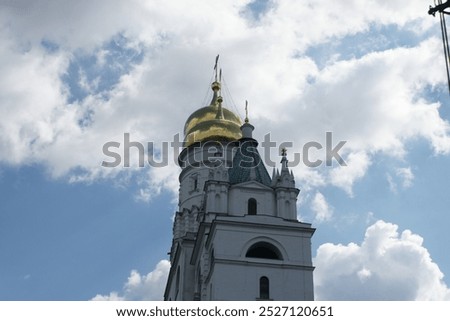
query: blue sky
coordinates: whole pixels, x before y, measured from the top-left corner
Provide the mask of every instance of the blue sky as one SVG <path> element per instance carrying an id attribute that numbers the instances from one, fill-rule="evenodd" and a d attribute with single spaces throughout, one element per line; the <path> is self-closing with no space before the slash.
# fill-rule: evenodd
<path id="1" fill-rule="evenodd" d="M 315 1 L 236 1 L 232 3 L 198 2 L 194 9 L 184 2 L 126 1 L 95 1 L 97 2 L 0 1 L 0 126 L 0 300 L 161 299 L 168 268 L 167 255 L 171 241 L 173 212 L 177 210 L 178 168 L 172 161 L 164 168 L 137 168 L 135 156 L 132 167 L 103 168 L 102 145 L 109 141 L 123 142 L 124 132 L 139 143 L 154 142 L 157 148 L 182 131 L 186 118 L 207 103 L 215 56 L 219 53 L 227 88 L 226 106 L 243 116 L 245 100 L 249 101 L 250 118 L 260 142 L 268 132 L 277 143 L 293 142 L 289 154 L 297 153 L 307 141 L 324 142 L 326 132 L 332 131 L 334 141 L 347 140 L 341 154 L 349 166 L 308 168 L 301 164 L 292 168 L 301 191 L 298 204 L 299 218 L 317 228 L 313 241 L 316 299 L 450 300 L 449 215 L 450 99 L 448 94 L 438 19 L 427 15 L 428 2 L 420 0 L 410 1 L 406 7 L 399 1 L 334 2 L 325 4 Z M 276 161 L 276 150 L 270 156 Z"/>

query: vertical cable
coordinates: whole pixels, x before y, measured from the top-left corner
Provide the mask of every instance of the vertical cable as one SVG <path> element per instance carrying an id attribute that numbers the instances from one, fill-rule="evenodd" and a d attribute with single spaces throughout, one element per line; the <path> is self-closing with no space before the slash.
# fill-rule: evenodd
<path id="1" fill-rule="evenodd" d="M 446 68 L 448 85 L 449 93 L 450 95 L 450 72 L 449 68 L 450 58 L 450 50 L 448 41 L 448 37 L 446 24 L 445 17 L 443 11 L 444 10 L 439 10 L 440 23 L 441 27 L 442 39 L 444 52 Z M 436 0 L 433 2 L 435 3 L 435 7 L 443 5 L 442 4 L 442 0 L 438 0 L 436 5 Z"/>
<path id="2" fill-rule="evenodd" d="M 448 85 L 449 93 L 450 95 L 450 72 L 449 68 L 450 50 L 448 41 L 448 37 L 444 13 L 441 12 L 440 15 L 441 28 L 444 52 L 446 66 Z"/>

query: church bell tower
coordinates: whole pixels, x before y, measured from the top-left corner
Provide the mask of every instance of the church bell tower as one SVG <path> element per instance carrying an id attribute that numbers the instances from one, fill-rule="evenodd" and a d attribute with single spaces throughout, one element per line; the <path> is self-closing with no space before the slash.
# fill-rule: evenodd
<path id="1" fill-rule="evenodd" d="M 187 119 L 184 129 L 184 148 L 179 157 L 179 164 L 182 169 L 179 179 L 179 208 L 175 216 L 173 228 L 173 239 L 170 254 L 171 267 L 164 295 L 164 300 L 314 300 L 313 287 L 313 269 L 311 255 L 311 238 L 315 230 L 309 224 L 298 221 L 296 203 L 299 190 L 295 185 L 293 173 L 289 170 L 286 150 L 282 152 L 281 169 L 273 170 L 272 178 L 268 173 L 257 149 L 258 143 L 252 136 L 253 128 L 246 115 L 244 122 L 233 112 L 222 106 L 221 84 L 217 77 L 212 84 L 213 96 L 210 105 L 197 110 Z"/>

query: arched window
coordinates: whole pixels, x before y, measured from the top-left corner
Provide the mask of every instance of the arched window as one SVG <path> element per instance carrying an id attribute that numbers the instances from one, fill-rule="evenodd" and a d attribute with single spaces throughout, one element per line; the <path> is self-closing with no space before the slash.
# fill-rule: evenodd
<path id="1" fill-rule="evenodd" d="M 277 247 L 267 242 L 260 242 L 253 244 L 248 250 L 245 257 L 257 258 L 270 259 L 277 260 L 281 260 L 283 259 L 281 254 Z"/>
<path id="2" fill-rule="evenodd" d="M 248 215 L 256 215 L 257 213 L 257 203 L 256 199 L 252 198 L 251 197 L 248 201 Z"/>
<path id="3" fill-rule="evenodd" d="M 266 276 L 262 276 L 259 281 L 259 299 L 267 300 L 270 298 L 269 295 L 269 280 Z"/>

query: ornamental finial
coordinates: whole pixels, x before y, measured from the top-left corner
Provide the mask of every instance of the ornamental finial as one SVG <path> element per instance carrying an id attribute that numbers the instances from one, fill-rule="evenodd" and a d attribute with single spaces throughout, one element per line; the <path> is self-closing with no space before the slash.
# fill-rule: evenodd
<path id="1" fill-rule="evenodd" d="M 282 166 L 282 173 L 288 171 L 288 160 L 286 156 L 287 156 L 287 150 L 284 146 L 281 150 L 281 154 L 282 158 L 281 160 Z"/>

